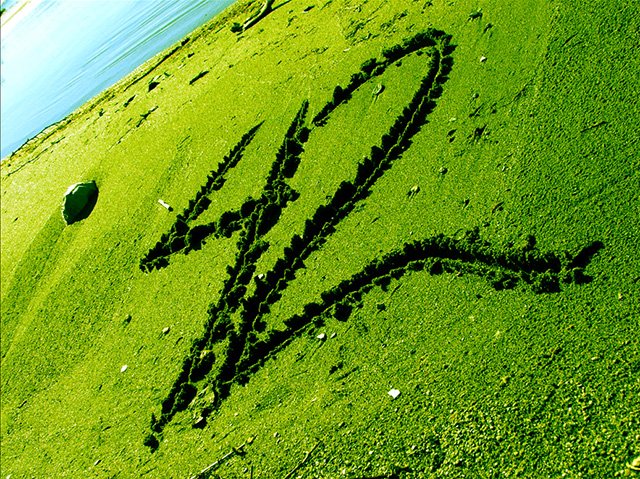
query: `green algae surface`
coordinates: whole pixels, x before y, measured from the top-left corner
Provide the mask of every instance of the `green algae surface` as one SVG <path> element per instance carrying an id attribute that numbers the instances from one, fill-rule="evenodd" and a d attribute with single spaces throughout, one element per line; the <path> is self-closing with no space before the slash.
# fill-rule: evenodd
<path id="1" fill-rule="evenodd" d="M 241 2 L 29 142 L 2 163 L 2 412 L 1 477 L 258 477 L 266 478 L 609 477 L 637 475 L 633 461 L 640 455 L 640 193 L 638 68 L 636 56 L 640 10 L 634 3 L 502 1 L 293 1 L 274 3 L 274 11 L 241 35 L 230 30 L 260 8 L 259 2 Z M 59 206 L 68 185 L 94 179 L 101 192 L 88 218 L 65 228 Z"/>

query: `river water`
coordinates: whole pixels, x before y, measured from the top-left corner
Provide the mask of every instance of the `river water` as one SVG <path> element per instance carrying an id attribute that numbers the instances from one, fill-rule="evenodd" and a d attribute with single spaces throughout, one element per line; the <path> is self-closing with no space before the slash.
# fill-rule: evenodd
<path id="1" fill-rule="evenodd" d="M 48 126 L 60 120 L 85 102 L 129 73 L 146 60 L 179 40 L 231 4 L 235 0 L 7 0 L 2 2 L 2 8 L 6 9 L 1 18 L 1 51 L 0 154 L 3 158 Z"/>

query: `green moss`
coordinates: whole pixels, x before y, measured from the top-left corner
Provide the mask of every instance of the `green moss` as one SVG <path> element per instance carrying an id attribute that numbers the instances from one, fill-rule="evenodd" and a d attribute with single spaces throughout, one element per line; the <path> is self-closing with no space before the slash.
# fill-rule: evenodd
<path id="1" fill-rule="evenodd" d="M 358 11 L 333 1 L 315 7 L 292 1 L 240 36 L 229 30 L 249 17 L 261 2 L 240 2 L 179 46 L 153 71 L 140 70 L 23 148 L 2 164 L 2 477 L 140 477 L 190 477 L 247 440 L 242 455 L 223 462 L 214 473 L 229 477 L 285 477 L 298 463 L 301 477 L 556 477 L 615 477 L 637 456 L 640 424 L 639 350 L 637 189 L 639 165 L 633 147 L 640 115 L 633 95 L 636 6 L 528 0 L 510 5 L 494 0 L 478 5 L 466 0 L 452 3 L 360 1 Z M 58 204 L 68 184 L 95 178 L 102 193 L 90 217 L 65 229 Z M 329 104 L 322 121 L 309 121 L 299 108 L 306 103 L 314 116 Z M 161 87 L 149 92 L 149 80 L 166 71 Z M 174 207 L 179 216 L 157 205 L 160 198 Z M 394 387 L 402 392 L 394 401 L 386 394 Z M 152 412 L 166 414 L 148 425 Z M 421 194 L 406 197 L 415 184 Z"/>

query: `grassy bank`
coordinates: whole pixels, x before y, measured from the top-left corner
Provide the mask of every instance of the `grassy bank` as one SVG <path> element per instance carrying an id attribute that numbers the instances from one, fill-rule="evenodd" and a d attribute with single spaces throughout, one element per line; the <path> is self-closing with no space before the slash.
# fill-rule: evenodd
<path id="1" fill-rule="evenodd" d="M 640 176 L 636 61 L 638 7 L 628 3 L 524 1 L 512 6 L 503 2 L 329 1 L 307 2 L 287 1 L 242 35 L 230 31 L 260 5 L 242 2 L 27 144 L 2 164 L 2 477 L 189 477 L 233 451 L 207 477 L 318 477 L 609 477 L 638 474 L 627 466 L 640 454 L 640 362 L 637 331 L 640 324 Z M 92 178 L 101 189 L 96 208 L 85 221 L 65 227 L 59 210 L 67 185 Z"/>

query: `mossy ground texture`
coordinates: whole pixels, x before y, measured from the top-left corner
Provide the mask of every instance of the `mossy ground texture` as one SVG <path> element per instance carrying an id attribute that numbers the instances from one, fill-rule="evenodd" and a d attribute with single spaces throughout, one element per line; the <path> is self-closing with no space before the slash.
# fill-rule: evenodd
<path id="1" fill-rule="evenodd" d="M 260 2 L 242 1 L 31 141 L 2 163 L 2 341 L 1 477 L 313 478 L 566 477 L 633 477 L 640 450 L 640 171 L 638 29 L 640 7 L 633 2 L 374 0 L 275 1 L 273 11 L 242 34 L 230 30 L 260 9 Z M 95 179 L 101 194 L 90 217 L 66 227 L 59 211 L 63 193 L 70 184 Z"/>

